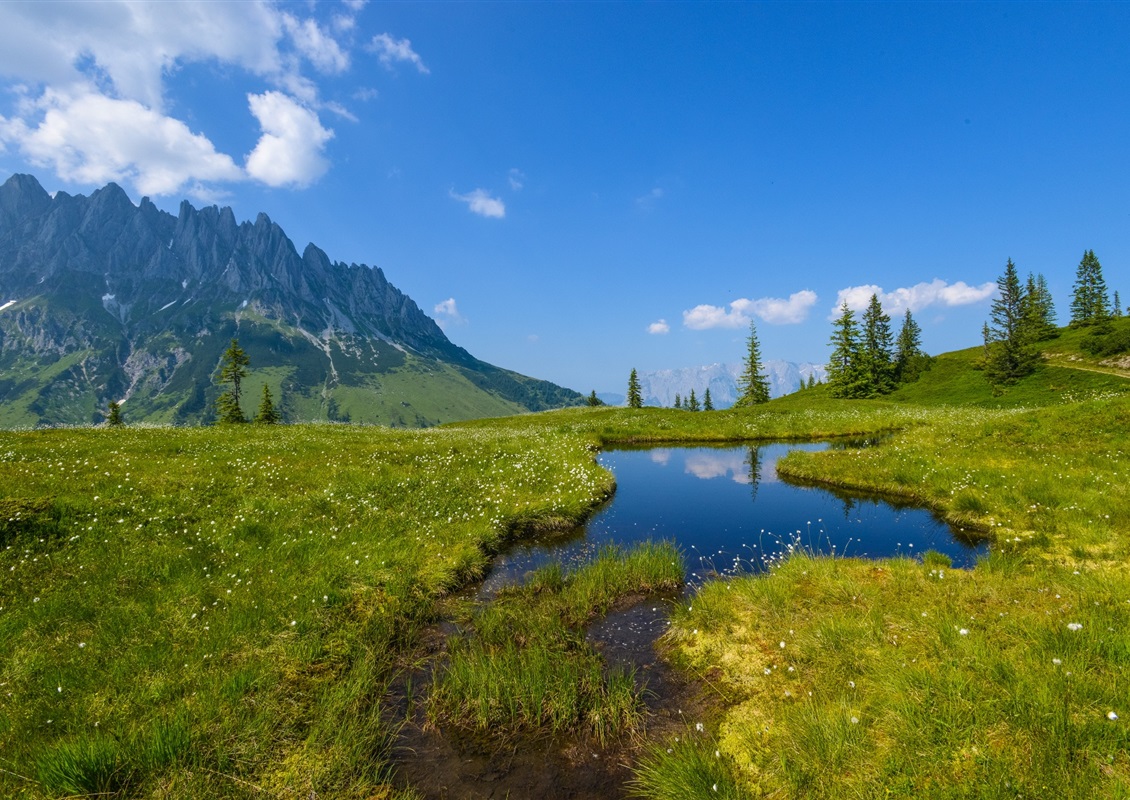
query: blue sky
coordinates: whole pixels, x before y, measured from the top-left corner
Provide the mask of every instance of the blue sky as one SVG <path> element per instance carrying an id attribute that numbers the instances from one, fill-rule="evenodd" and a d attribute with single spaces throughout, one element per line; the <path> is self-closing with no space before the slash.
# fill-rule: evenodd
<path id="1" fill-rule="evenodd" d="M 231 205 L 240 220 L 266 211 L 302 249 L 311 240 L 336 260 L 374 265 L 442 324 L 451 339 L 484 360 L 578 389 L 622 392 L 629 372 L 741 360 L 750 321 L 755 322 L 764 358 L 824 362 L 833 312 L 843 300 L 861 308 L 874 290 L 896 321 L 909 306 L 932 353 L 978 345 L 996 280 L 1011 257 L 1021 273 L 1044 273 L 1066 323 L 1074 272 L 1085 249 L 1095 249 L 1109 286 L 1130 303 L 1130 5 L 1093 3 L 714 3 L 12 2 L 0 2 L 0 175 L 30 171 L 50 190 L 87 193 L 111 180 L 173 212 L 185 196 L 196 205 Z"/>

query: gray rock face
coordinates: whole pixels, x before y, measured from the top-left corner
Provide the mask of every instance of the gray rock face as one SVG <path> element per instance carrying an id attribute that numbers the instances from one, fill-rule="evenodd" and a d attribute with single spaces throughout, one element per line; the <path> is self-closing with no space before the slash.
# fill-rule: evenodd
<path id="1" fill-rule="evenodd" d="M 166 406 L 208 377 L 215 366 L 215 341 L 254 329 L 265 352 L 292 353 L 305 342 L 331 360 L 332 343 L 340 350 L 356 349 L 358 340 L 389 344 L 417 356 L 454 366 L 483 390 L 532 410 L 581 401 L 578 393 L 511 373 L 478 360 L 448 340 L 436 323 L 390 283 L 379 268 L 334 262 L 313 243 L 300 255 L 282 229 L 262 213 L 252 222 L 237 223 L 231 208 L 196 208 L 184 201 L 176 217 L 160 210 L 145 197 L 136 207 L 120 187 L 112 183 L 85 197 L 59 192 L 53 199 L 31 175 L 14 175 L 0 186 L 0 306 L 12 303 L 0 313 L 0 368 L 72 356 L 81 350 L 86 380 L 94 363 L 101 365 L 82 391 L 92 392 L 91 407 L 130 390 L 165 395 Z M 303 375 L 324 385 L 336 372 L 331 362 Z M 40 418 L 45 422 L 86 421 L 64 414 L 65 419 Z M 5 382 L 0 379 L 0 404 L 5 398 Z"/>
<path id="2" fill-rule="evenodd" d="M 730 407 L 737 399 L 737 380 L 743 370 L 743 365 L 715 363 L 710 365 L 645 372 L 638 375 L 645 405 L 669 407 L 673 405 L 676 393 L 685 401 L 693 389 L 700 402 L 709 388 L 714 406 L 719 409 Z M 802 381 L 806 381 L 810 375 L 815 375 L 818 382 L 826 378 L 825 366 L 808 363 L 797 363 L 779 360 L 769 360 L 762 363 L 763 374 L 768 378 L 771 397 L 778 397 L 798 390 Z"/>

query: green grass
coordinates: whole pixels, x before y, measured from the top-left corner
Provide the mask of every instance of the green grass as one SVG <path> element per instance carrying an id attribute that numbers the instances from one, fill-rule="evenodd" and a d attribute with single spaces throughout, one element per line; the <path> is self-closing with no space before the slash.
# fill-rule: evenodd
<path id="1" fill-rule="evenodd" d="M 971 572 L 900 559 L 877 562 L 800 556 L 791 558 L 766 577 L 707 584 L 676 618 L 669 641 L 694 670 L 711 671 L 730 700 L 721 722 L 717 748 L 736 763 L 742 785 L 768 795 L 838 798 L 881 795 L 939 797 L 1118 797 L 1130 794 L 1130 730 L 1126 725 L 1130 694 L 1124 679 L 1130 667 L 1130 579 L 1125 573 L 1038 566 L 1012 556 L 995 556 Z"/>
<path id="2" fill-rule="evenodd" d="M 590 736 L 603 744 L 614 738 L 642 730 L 642 700 L 632 675 L 621 670 L 608 670 L 597 652 L 585 640 L 584 625 L 625 597 L 680 589 L 685 573 L 681 556 L 671 544 L 644 544 L 626 552 L 614 547 L 605 548 L 589 563 L 568 574 L 557 564 L 536 571 L 524 585 L 507 589 L 494 601 L 478 609 L 464 621 L 466 632 L 450 641 L 446 662 L 436 678 L 428 712 L 434 721 L 505 739 L 542 731 Z"/>
<path id="3" fill-rule="evenodd" d="M 243 796 L 251 784 L 272 792 L 368 797 L 387 792 L 387 752 L 392 732 L 381 711 L 385 687 L 436 612 L 436 600 L 484 570 L 491 551 L 530 528 L 575 525 L 611 490 L 610 476 L 594 463 L 588 440 L 573 436 L 435 430 L 420 432 L 324 425 L 284 428 L 63 430 L 0 434 L 0 485 L 9 486 L 0 570 L 0 795 L 18 797 L 58 796 L 79 787 L 117 786 L 139 796 Z M 146 757 L 147 748 L 129 744 L 162 739 L 161 730 L 181 730 L 165 760 Z"/>
<path id="4" fill-rule="evenodd" d="M 0 434 L 0 796 L 33 798 L 105 793 L 139 797 L 392 796 L 388 757 L 396 723 L 384 709 L 387 685 L 413 658 L 419 639 L 453 591 L 484 571 L 491 554 L 517 535 L 575 525 L 606 499 L 614 484 L 592 456 L 604 444 L 710 442 L 869 436 L 876 446 L 788 457 L 781 469 L 804 479 L 908 497 L 995 538 L 999 556 L 967 574 L 929 563 L 793 558 L 768 577 L 710 584 L 676 617 L 671 655 L 729 700 L 702 732 L 658 745 L 642 761 L 635 790 L 650 797 L 692 796 L 718 783 L 719 793 L 791 796 L 1127 796 L 1127 631 L 1130 506 L 1125 472 L 1130 380 L 1080 353 L 1075 330 L 1046 345 L 1054 363 L 995 396 L 965 352 L 941 358 L 920 382 L 883 401 L 833 401 L 818 387 L 746 412 L 693 413 L 659 409 L 572 409 L 413 432 L 335 425 L 203 429 L 47 430 Z M 583 624 L 627 594 L 668 585 L 669 552 L 654 557 L 612 554 L 576 573 L 550 568 L 467 617 L 433 704 L 435 719 L 474 730 L 497 727 L 505 737 L 558 730 L 612 740 L 640 726 L 638 698 L 628 675 L 611 676 L 579 635 Z"/>

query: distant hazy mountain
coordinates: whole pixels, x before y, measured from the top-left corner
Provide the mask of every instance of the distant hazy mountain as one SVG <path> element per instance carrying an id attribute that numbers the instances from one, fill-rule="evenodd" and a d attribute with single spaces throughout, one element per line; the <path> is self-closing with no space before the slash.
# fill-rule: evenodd
<path id="1" fill-rule="evenodd" d="M 708 387 L 710 391 L 712 402 L 716 408 L 727 408 L 737 400 L 737 380 L 743 369 L 743 364 L 716 364 L 711 365 L 638 373 L 645 405 L 662 406 L 673 406 L 676 393 L 685 401 L 693 388 L 700 403 Z M 826 379 L 826 370 L 823 365 L 772 360 L 763 362 L 763 373 L 768 377 L 771 397 L 778 397 L 798 390 L 802 380 L 807 382 L 810 375 L 815 375 L 818 382 Z"/>
<path id="2" fill-rule="evenodd" d="M 311 243 L 300 256 L 281 228 L 262 213 L 254 222 L 237 222 L 231 208 L 181 206 L 177 217 L 160 210 L 145 198 L 135 207 L 121 188 L 112 183 L 90 195 L 48 194 L 32 175 L 14 175 L 0 186 L 0 426 L 97 422 L 111 400 L 120 400 L 126 421 L 207 422 L 218 390 L 212 381 L 223 351 L 234 336 L 251 358 L 252 373 L 245 384 L 244 413 L 253 415 L 265 382 L 288 420 L 341 419 L 411 426 L 582 403 L 581 394 L 484 363 L 448 340 L 438 326 L 374 267 L 336 262 Z"/>

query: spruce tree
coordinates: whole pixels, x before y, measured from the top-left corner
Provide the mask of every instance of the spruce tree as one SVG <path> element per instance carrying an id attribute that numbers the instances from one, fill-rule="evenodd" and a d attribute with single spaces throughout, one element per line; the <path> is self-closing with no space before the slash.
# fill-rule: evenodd
<path id="1" fill-rule="evenodd" d="M 709 386 L 705 391 L 703 402 L 703 411 L 713 411 L 714 409 Z"/>
<path id="2" fill-rule="evenodd" d="M 230 385 L 217 399 L 216 405 L 219 422 L 223 424 L 245 423 L 247 421 L 240 406 L 241 392 L 241 380 L 247 376 L 250 359 L 240 347 L 237 339 L 232 338 L 230 346 L 222 355 L 218 383 Z"/>
<path id="3" fill-rule="evenodd" d="M 627 399 L 628 407 L 637 409 L 642 408 L 643 404 L 641 389 L 636 369 L 632 368 L 628 382 Z"/>
<path id="4" fill-rule="evenodd" d="M 737 381 L 738 398 L 734 404 L 736 408 L 748 407 L 768 402 L 770 398 L 768 379 L 762 372 L 762 365 L 759 344 L 757 339 L 755 325 L 751 321 L 743 370 Z"/>
<path id="5" fill-rule="evenodd" d="M 689 398 L 686 406 L 688 411 L 696 412 L 700 410 L 700 406 L 693 387 L 690 392 Z"/>
<path id="6" fill-rule="evenodd" d="M 1088 250 L 1084 254 L 1077 270 L 1071 307 L 1072 313 L 1071 326 L 1099 324 L 1110 318 L 1110 308 L 1106 285 L 1102 275 L 1101 265 L 1092 250 Z"/>
<path id="7" fill-rule="evenodd" d="M 604 405 L 603 401 L 599 399 L 594 388 L 590 394 L 587 398 L 587 404 L 591 407 L 596 407 Z"/>
<path id="8" fill-rule="evenodd" d="M 682 402 L 680 394 L 676 392 L 674 402 L 674 408 L 678 409 L 682 409 Z"/>
<path id="9" fill-rule="evenodd" d="M 116 401 L 109 401 L 106 418 L 106 424 L 110 427 L 124 427 L 124 421 L 121 415 L 120 404 Z"/>
<path id="10" fill-rule="evenodd" d="M 815 373 L 810 373 L 807 382 L 807 388 L 810 389 L 814 388 L 817 384 L 815 376 Z"/>
<path id="11" fill-rule="evenodd" d="M 865 396 L 867 389 L 863 364 L 861 333 L 853 312 L 844 300 L 840 315 L 833 323 L 833 334 L 829 344 L 833 347 L 833 352 L 827 366 L 829 390 L 833 397 L 842 398 L 856 398 Z"/>
<path id="12" fill-rule="evenodd" d="M 274 405 L 270 390 L 268 385 L 264 383 L 262 394 L 261 401 L 253 422 L 260 424 L 277 424 L 281 421 L 281 417 Z"/>
<path id="13" fill-rule="evenodd" d="M 894 389 L 894 367 L 892 359 L 893 339 L 889 316 L 883 312 L 881 304 L 876 294 L 872 294 L 862 321 L 863 369 L 865 384 L 865 395 L 876 396 L 888 393 Z"/>
<path id="14" fill-rule="evenodd" d="M 907 309 L 896 342 L 894 368 L 895 378 L 898 383 L 909 383 L 917 379 L 921 373 L 928 359 L 926 355 L 921 348 L 921 329 L 913 318 L 909 309 Z"/>
<path id="15" fill-rule="evenodd" d="M 1025 305 L 1024 294 L 1013 262 L 1009 258 L 1004 274 L 997 280 L 998 296 L 993 302 L 991 312 L 991 324 L 987 326 L 988 359 L 985 368 L 988 379 L 995 384 L 1008 384 L 1034 371 L 1038 362 L 1038 356 L 1032 345 L 1032 334 L 1022 313 Z"/>
<path id="16" fill-rule="evenodd" d="M 1058 334 L 1055 322 L 1056 318 L 1053 299 L 1048 289 L 1046 280 L 1042 274 L 1034 276 L 1029 273 L 1024 295 L 1024 307 L 1022 312 L 1031 335 L 1034 341 L 1042 341 L 1055 338 Z"/>
<path id="17" fill-rule="evenodd" d="M 1116 289 L 1113 294 L 1112 317 L 1118 318 L 1123 316 L 1123 312 L 1119 296 L 1119 293 Z"/>

